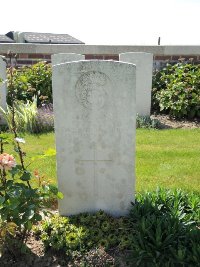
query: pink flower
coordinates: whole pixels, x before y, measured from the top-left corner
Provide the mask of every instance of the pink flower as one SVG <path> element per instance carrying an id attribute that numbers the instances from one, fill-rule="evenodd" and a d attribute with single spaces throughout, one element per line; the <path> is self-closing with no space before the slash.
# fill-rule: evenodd
<path id="1" fill-rule="evenodd" d="M 4 154 L 0 154 L 0 168 L 1 170 L 5 169 L 6 170 L 10 170 L 14 167 L 16 166 L 16 162 L 13 156 L 6 153 L 2 153 Z"/>

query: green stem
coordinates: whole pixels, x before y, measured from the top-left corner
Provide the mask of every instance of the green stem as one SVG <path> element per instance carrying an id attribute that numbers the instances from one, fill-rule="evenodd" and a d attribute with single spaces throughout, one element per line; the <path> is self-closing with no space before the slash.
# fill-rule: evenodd
<path id="1" fill-rule="evenodd" d="M 11 64 L 9 69 L 10 75 L 10 79 L 11 97 L 12 101 L 11 104 L 12 122 L 11 121 L 12 127 L 11 126 L 12 130 L 15 140 L 18 137 L 16 124 L 15 119 L 15 101 L 16 97 L 13 82 L 13 67 L 11 63 L 12 62 L 11 57 L 12 59 L 12 53 L 9 53 L 10 60 L 10 64 Z M 20 160 L 21 165 L 24 172 L 26 169 L 24 163 L 23 155 L 24 155 L 19 143 L 19 142 L 16 141 L 17 145 L 17 149 Z M 29 181 L 27 181 L 28 187 L 31 188 Z"/>

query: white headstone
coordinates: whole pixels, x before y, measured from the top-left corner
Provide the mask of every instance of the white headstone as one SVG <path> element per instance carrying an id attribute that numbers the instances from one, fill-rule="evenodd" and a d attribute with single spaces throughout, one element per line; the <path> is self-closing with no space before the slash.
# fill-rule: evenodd
<path id="1" fill-rule="evenodd" d="M 85 56 L 80 54 L 70 53 L 58 53 L 60 54 L 55 54 L 51 56 L 51 59 L 52 65 L 55 65 L 68 62 L 75 61 L 84 60 L 85 58 Z"/>
<path id="2" fill-rule="evenodd" d="M 7 85 L 6 80 L 6 64 L 3 60 L 1 56 L 0 57 L 0 79 L 4 80 L 1 82 L 0 83 L 0 105 L 5 111 L 6 109 L 6 100 L 7 88 L 6 83 Z M 0 114 L 0 124 L 5 124 L 5 121 L 1 113 Z"/>
<path id="3" fill-rule="evenodd" d="M 127 62 L 132 63 L 136 65 L 136 112 L 140 115 L 144 116 L 148 116 L 150 115 L 151 105 L 151 96 L 152 82 L 153 60 L 153 54 L 149 53 L 137 52 L 139 53 L 133 52 L 129 52 L 131 53 L 123 53 L 119 55 L 119 60 L 123 62 Z"/>
<path id="4" fill-rule="evenodd" d="M 56 146 L 57 152 L 57 163 L 58 185 L 59 189 L 64 195 L 64 199 L 59 202 L 59 210 L 61 215 L 68 215 L 77 214 L 81 212 L 94 212 L 101 209 L 115 216 L 126 215 L 134 198 L 135 170 L 135 121 L 136 117 L 135 106 L 135 80 L 136 73 L 134 64 L 123 63 L 112 61 L 97 61 L 86 61 L 72 62 L 53 66 L 53 97 L 55 117 Z"/>

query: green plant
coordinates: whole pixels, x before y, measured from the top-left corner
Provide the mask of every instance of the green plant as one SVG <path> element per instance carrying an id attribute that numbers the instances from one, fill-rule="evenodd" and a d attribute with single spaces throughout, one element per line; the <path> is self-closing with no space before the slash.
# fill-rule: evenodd
<path id="1" fill-rule="evenodd" d="M 14 105 L 15 111 L 15 118 L 16 128 L 18 132 L 27 132 L 34 133 L 37 126 L 36 117 L 37 119 L 37 101 L 35 97 L 33 101 L 34 102 L 27 101 L 27 103 L 25 103 L 22 101 L 15 101 Z M 3 108 L 0 108 L 7 122 L 10 132 L 12 129 L 12 107 L 11 107 L 7 105 L 7 110 L 3 110 Z"/>
<path id="2" fill-rule="evenodd" d="M 73 257 L 74 251 L 85 253 L 94 248 L 103 247 L 107 250 L 115 246 L 119 246 L 123 249 L 125 249 L 125 229 L 121 230 L 125 225 L 122 219 L 114 219 L 103 211 L 100 211 L 94 214 L 84 213 L 77 215 L 69 217 L 61 217 L 57 215 L 53 217 L 47 219 L 40 224 L 35 230 L 36 233 L 39 234 L 47 250 L 50 247 L 56 250 L 64 251 L 68 257 Z"/>
<path id="3" fill-rule="evenodd" d="M 17 100 L 14 104 L 15 112 L 15 120 L 17 131 L 21 133 L 27 132 L 28 133 L 42 133 L 46 132 L 53 131 L 54 127 L 54 120 L 53 111 L 49 106 L 44 106 L 40 108 L 37 108 L 37 100 L 35 96 L 32 101 L 34 102 L 28 101 L 25 103 L 22 101 Z M 4 109 L 0 107 L 0 108 L 10 130 L 12 130 L 12 109 L 11 107 L 7 105 L 7 110 L 4 110 Z"/>
<path id="4" fill-rule="evenodd" d="M 168 64 L 166 66 L 163 70 L 155 72 L 155 74 L 153 77 L 152 102 L 152 109 L 155 110 L 167 113 L 178 118 L 186 117 L 191 118 L 195 117 L 200 117 L 200 65 L 195 65 L 191 63 L 187 63 L 182 61 L 174 65 Z"/>
<path id="5" fill-rule="evenodd" d="M 114 218 L 110 216 L 103 211 L 99 211 L 93 214 L 85 213 L 68 217 L 61 217 L 56 215 L 41 222 L 35 229 L 35 233 L 40 236 L 45 245 L 46 249 L 51 248 L 55 250 L 65 252 L 68 257 L 75 260 L 78 254 L 83 260 L 88 252 L 102 247 L 107 251 L 117 249 L 118 252 L 128 251 L 128 258 L 129 266 L 181 266 L 198 266 L 200 259 L 200 232 L 199 228 L 200 218 L 200 199 L 199 195 L 192 193 L 186 193 L 181 190 L 172 190 L 159 188 L 155 191 L 136 195 L 136 201 L 133 205 L 127 217 Z"/>
<path id="6" fill-rule="evenodd" d="M 12 78 L 9 71 L 9 69 L 7 74 L 8 80 L 8 88 L 7 101 L 8 105 L 11 105 L 12 99 L 12 91 L 14 86 L 15 95 L 17 100 L 20 100 L 25 102 L 29 101 L 33 101 L 33 98 L 36 97 L 38 106 L 44 103 L 52 103 L 52 73 L 51 66 L 45 62 L 40 62 L 31 66 L 24 66 L 21 68 L 13 68 Z M 11 78 L 13 83 L 11 85 Z"/>
<path id="7" fill-rule="evenodd" d="M 200 246 L 198 245 L 200 238 L 200 232 L 198 228 L 200 217 L 199 209 L 200 209 L 199 195 L 193 194 L 187 194 L 180 190 L 171 190 L 157 189 L 157 191 L 151 193 L 149 192 L 137 196 L 137 202 L 133 207 L 130 214 L 131 219 L 135 226 L 135 232 L 133 236 L 132 251 L 131 261 L 137 266 L 164 266 L 198 266 L 200 255 Z M 195 257 L 193 257 L 194 249 L 195 251 Z"/>
<path id="8" fill-rule="evenodd" d="M 153 128 L 157 129 L 161 128 L 161 122 L 160 124 L 159 120 L 155 119 L 153 119 L 149 116 L 142 116 L 137 114 L 136 119 L 136 128 Z"/>
<path id="9" fill-rule="evenodd" d="M 42 219 L 42 214 L 47 214 L 44 210 L 52 196 L 63 197 L 55 186 L 46 183 L 42 183 L 40 179 L 38 179 L 38 183 L 36 187 L 32 187 L 31 182 L 33 177 L 31 172 L 27 168 L 24 161 L 26 154 L 22 149 L 21 143 L 25 143 L 25 139 L 19 138 L 16 125 L 16 106 L 15 102 L 16 98 L 15 89 L 13 81 L 13 68 L 11 64 L 9 69 L 10 77 L 10 82 L 11 98 L 12 100 L 10 108 L 10 128 L 13 134 L 12 141 L 14 145 L 14 149 L 18 156 L 19 164 L 17 164 L 17 160 L 11 155 L 4 152 L 4 146 L 10 142 L 10 136 L 0 133 L 0 219 L 1 223 L 0 228 L 0 240 L 3 245 L 3 248 L 7 248 L 15 257 L 16 249 L 21 250 L 33 225 Z M 12 53 L 8 54 L 12 59 Z"/>

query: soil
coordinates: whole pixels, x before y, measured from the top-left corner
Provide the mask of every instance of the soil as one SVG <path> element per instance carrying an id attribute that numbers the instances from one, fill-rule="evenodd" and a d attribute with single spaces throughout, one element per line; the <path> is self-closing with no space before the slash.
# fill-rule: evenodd
<path id="1" fill-rule="evenodd" d="M 26 245 L 26 249 L 27 249 L 26 253 L 22 254 L 16 254 L 15 250 L 15 258 L 8 251 L 3 254 L 0 258 L 0 267 L 94 267 L 92 266 L 99 267 L 108 267 L 110 266 L 127 267 L 125 262 L 126 252 L 123 256 L 116 250 L 111 250 L 107 252 L 102 248 L 94 249 L 85 254 L 81 256 L 77 255 L 76 260 L 72 261 L 63 253 L 57 253 L 51 250 L 45 251 L 44 245 L 43 245 L 42 241 L 37 239 L 32 233 L 28 239 Z"/>
<path id="2" fill-rule="evenodd" d="M 0 267 L 77 267 L 82 266 L 89 267 L 96 266 L 94 267 L 114 266 L 125 267 L 127 266 L 125 262 L 126 254 L 121 255 L 116 249 L 112 251 L 105 252 L 103 248 L 95 249 L 90 251 L 82 257 L 77 256 L 77 260 L 72 262 L 69 260 L 65 254 L 58 254 L 51 250 L 45 251 L 42 241 L 37 239 L 32 233 L 28 239 L 26 244 L 27 248 L 27 252 L 22 255 L 18 254 L 15 258 L 8 251 L 3 254 L 0 258 Z M 151 118 L 157 119 L 161 124 L 161 129 L 175 129 L 179 128 L 188 129 L 200 128 L 200 119 L 192 120 L 192 121 L 184 119 L 182 120 L 176 120 L 166 115 L 151 115 Z M 84 259 L 84 265 L 80 262 Z"/>
<path id="3" fill-rule="evenodd" d="M 152 120 L 153 119 L 158 119 L 161 124 L 161 129 L 179 129 L 177 128 L 189 129 L 200 128 L 200 119 L 196 119 L 198 118 L 192 120 L 184 119 L 178 120 L 174 118 L 171 118 L 167 115 L 151 115 Z"/>

